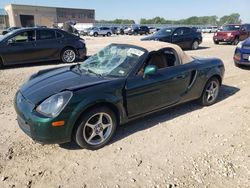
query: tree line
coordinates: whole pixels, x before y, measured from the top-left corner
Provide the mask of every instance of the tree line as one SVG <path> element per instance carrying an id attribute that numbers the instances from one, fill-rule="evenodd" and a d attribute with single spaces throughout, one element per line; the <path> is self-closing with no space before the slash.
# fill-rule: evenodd
<path id="1" fill-rule="evenodd" d="M 140 24 L 164 24 L 183 25 L 214 25 L 233 24 L 237 24 L 241 23 L 240 14 L 238 13 L 231 13 L 233 14 L 222 16 L 224 17 L 219 18 L 216 16 L 215 15 L 211 16 L 200 16 L 202 17 L 193 16 L 186 19 L 174 20 L 169 20 L 158 16 L 151 19 L 147 19 L 143 18 L 140 19 Z M 95 22 L 97 23 L 103 23 L 122 24 L 135 24 L 135 22 L 134 20 L 126 19 L 114 19 L 116 20 L 112 20 L 106 21 L 108 20 L 101 20 Z"/>

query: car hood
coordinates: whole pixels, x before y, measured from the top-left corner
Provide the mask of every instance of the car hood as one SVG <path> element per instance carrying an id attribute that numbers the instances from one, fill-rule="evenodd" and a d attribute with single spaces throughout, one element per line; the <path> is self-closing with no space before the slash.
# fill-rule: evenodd
<path id="1" fill-rule="evenodd" d="M 97 75 L 78 73 L 74 71 L 73 71 L 71 67 L 63 67 L 65 68 L 60 68 L 49 70 L 43 70 L 32 76 L 32 78 L 22 86 L 20 90 L 23 96 L 28 100 L 34 104 L 36 104 L 53 95 L 62 91 L 69 90 L 75 90 L 84 88 L 89 87 L 107 82 L 109 82 L 111 79 L 95 76 Z"/>

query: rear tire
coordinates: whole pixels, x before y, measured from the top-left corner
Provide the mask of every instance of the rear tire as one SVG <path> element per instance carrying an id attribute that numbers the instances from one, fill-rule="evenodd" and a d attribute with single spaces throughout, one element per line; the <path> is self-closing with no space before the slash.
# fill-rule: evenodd
<path id="1" fill-rule="evenodd" d="M 218 79 L 215 77 L 211 77 L 213 78 L 210 78 L 207 82 L 205 86 L 202 94 L 199 100 L 199 103 L 203 106 L 209 106 L 215 103 L 218 97 L 219 92 L 220 88 L 220 84 Z"/>
<path id="2" fill-rule="evenodd" d="M 109 31 L 107 34 L 108 37 L 112 35 L 111 34 Z"/>
<path id="3" fill-rule="evenodd" d="M 198 40 L 194 40 L 191 47 L 191 50 L 197 50 L 199 48 L 199 44 Z"/>
<path id="4" fill-rule="evenodd" d="M 117 125 L 117 119 L 114 112 L 110 109 L 104 106 L 101 107 L 95 108 L 94 108 L 83 115 L 78 122 L 77 126 L 73 135 L 77 144 L 82 148 L 93 150 L 99 149 L 106 145 L 112 138 L 115 132 Z"/>

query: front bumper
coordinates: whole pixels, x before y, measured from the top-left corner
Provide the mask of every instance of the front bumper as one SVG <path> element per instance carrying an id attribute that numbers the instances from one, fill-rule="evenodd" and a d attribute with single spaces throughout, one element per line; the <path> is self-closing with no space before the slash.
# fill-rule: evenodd
<path id="1" fill-rule="evenodd" d="M 233 42 L 234 38 L 234 36 L 214 36 L 213 39 L 215 42 Z"/>
<path id="2" fill-rule="evenodd" d="M 236 48 L 234 56 L 234 63 L 237 65 L 245 65 L 250 66 L 250 50 Z"/>
<path id="3" fill-rule="evenodd" d="M 65 126 L 55 127 L 52 126 L 52 122 L 57 121 L 59 120 L 56 118 L 50 118 L 44 117 L 39 114 L 34 110 L 36 106 L 30 102 L 19 92 L 18 92 L 15 97 L 15 103 L 14 101 L 15 108 L 17 115 L 17 120 L 18 124 L 22 131 L 28 135 L 30 137 L 37 142 L 45 144 L 53 144 L 57 143 L 58 144 L 63 143 L 70 142 L 71 138 L 71 134 L 68 130 L 68 126 L 65 122 Z"/>
<path id="4" fill-rule="evenodd" d="M 87 51 L 86 47 L 82 48 L 77 49 L 77 55 L 79 59 L 85 59 L 86 55 L 87 55 Z"/>

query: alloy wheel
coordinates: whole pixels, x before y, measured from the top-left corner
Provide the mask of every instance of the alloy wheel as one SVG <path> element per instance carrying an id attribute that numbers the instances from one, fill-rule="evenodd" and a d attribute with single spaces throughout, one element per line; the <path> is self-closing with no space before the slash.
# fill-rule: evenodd
<path id="1" fill-rule="evenodd" d="M 65 50 L 63 54 L 63 60 L 64 58 L 65 62 L 70 63 L 74 61 L 76 57 L 76 55 L 74 51 L 75 50 L 70 49 L 66 49 L 68 50 Z"/>
<path id="2" fill-rule="evenodd" d="M 102 112 L 98 113 L 97 113 L 92 116 L 87 120 L 83 129 L 83 137 L 86 142 L 90 145 L 97 145 L 101 144 L 107 140 L 110 136 L 112 132 L 113 124 L 113 122 L 111 117 L 109 114 Z"/>
<path id="3" fill-rule="evenodd" d="M 211 81 L 207 87 L 205 93 L 206 91 L 206 99 L 208 103 L 213 103 L 216 99 L 218 95 L 219 90 L 219 86 L 218 82 L 214 81 Z"/>

